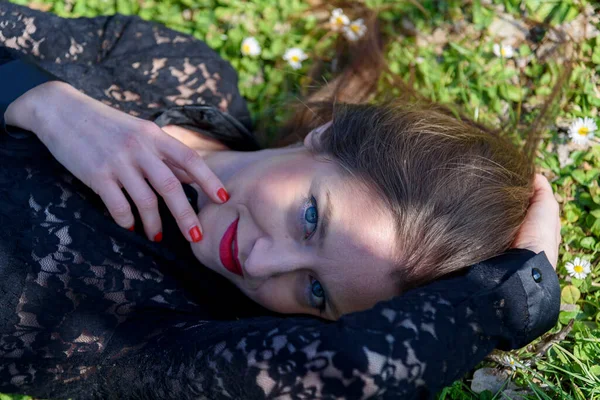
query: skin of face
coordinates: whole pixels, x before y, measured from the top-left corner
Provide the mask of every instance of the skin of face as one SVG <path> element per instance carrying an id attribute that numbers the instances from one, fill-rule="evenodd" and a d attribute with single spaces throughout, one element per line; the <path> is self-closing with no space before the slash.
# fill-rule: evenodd
<path id="1" fill-rule="evenodd" d="M 279 313 L 308 314 L 334 320 L 347 313 L 366 309 L 397 294 L 396 284 L 391 277 L 394 268 L 396 235 L 391 212 L 385 208 L 375 193 L 357 179 L 346 174 L 336 163 L 310 151 L 308 144 L 294 148 L 272 149 L 249 153 L 235 152 L 216 152 L 205 160 L 225 185 L 231 197 L 226 204 L 211 203 L 202 195 L 199 201 L 199 217 L 204 237 L 202 241 L 191 244 L 194 254 L 202 264 L 229 279 L 246 295 L 264 307 Z M 220 261 L 219 246 L 224 233 L 236 218 L 240 218 L 237 227 L 238 256 L 243 272 L 243 277 L 228 271 Z M 322 242 L 320 228 L 324 221 L 327 208 L 331 212 L 327 231 Z"/>

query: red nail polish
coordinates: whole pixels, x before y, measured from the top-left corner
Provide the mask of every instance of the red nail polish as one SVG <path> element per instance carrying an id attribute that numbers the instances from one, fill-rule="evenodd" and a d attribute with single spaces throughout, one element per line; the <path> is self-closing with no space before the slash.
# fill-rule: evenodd
<path id="1" fill-rule="evenodd" d="M 191 228 L 189 232 L 193 242 L 196 242 L 194 243 L 201 241 L 203 237 L 198 226 L 193 226 L 195 227 Z"/>
<path id="2" fill-rule="evenodd" d="M 135 225 L 133 225 L 129 228 L 127 229 L 130 231 L 134 231 L 135 227 Z"/>
<path id="3" fill-rule="evenodd" d="M 220 198 L 223 203 L 228 201 L 230 197 L 230 196 L 227 191 L 223 188 L 220 188 L 217 193 L 218 197 Z"/>
<path id="4" fill-rule="evenodd" d="M 162 241 L 163 236 L 162 233 L 163 232 L 160 232 L 156 234 L 154 238 L 154 242 L 158 242 Z"/>

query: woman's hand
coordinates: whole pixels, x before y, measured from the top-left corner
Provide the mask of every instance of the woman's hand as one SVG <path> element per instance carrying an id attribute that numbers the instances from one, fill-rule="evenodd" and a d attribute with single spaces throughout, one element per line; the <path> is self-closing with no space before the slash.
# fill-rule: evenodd
<path id="1" fill-rule="evenodd" d="M 558 251 L 561 240 L 560 232 L 561 228 L 559 213 L 559 206 L 554 197 L 551 185 L 545 177 L 540 174 L 536 174 L 534 181 L 534 193 L 531 199 L 527 214 L 514 242 L 511 247 L 516 248 L 523 248 L 531 250 L 537 253 L 544 251 L 552 266 L 556 269 L 558 255 Z"/>
<path id="2" fill-rule="evenodd" d="M 163 198 L 177 221 L 179 228 L 188 240 L 196 242 L 202 238 L 200 223 L 197 216 L 187 199 L 178 176 L 192 178 L 213 201 L 220 203 L 227 201 L 228 195 L 221 182 L 195 151 L 167 134 L 152 122 L 140 119 L 115 109 L 87 96 L 65 83 L 56 81 L 43 84 L 27 92 L 10 105 L 5 114 L 7 123 L 29 130 L 35 133 L 59 162 L 100 196 L 117 224 L 131 230 L 135 221 L 130 205 L 121 189 L 125 188 L 137 207 L 143 222 L 146 235 L 152 240 L 158 241 L 162 239 L 162 230 L 157 199 L 144 177 Z"/>

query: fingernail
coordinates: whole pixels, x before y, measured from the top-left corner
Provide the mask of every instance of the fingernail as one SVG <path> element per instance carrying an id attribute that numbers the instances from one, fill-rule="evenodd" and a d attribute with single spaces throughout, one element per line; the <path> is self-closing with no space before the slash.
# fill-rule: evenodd
<path id="1" fill-rule="evenodd" d="M 322 125 L 318 128 L 317 127 L 318 131 L 317 133 L 320 134 L 325 131 L 332 125 L 333 121 L 331 120 L 326 123 Z"/>
<path id="2" fill-rule="evenodd" d="M 130 231 L 134 231 L 135 227 L 134 223 L 130 228 L 127 229 Z"/>
<path id="3" fill-rule="evenodd" d="M 162 241 L 163 236 L 162 233 L 163 232 L 160 232 L 156 234 L 154 238 L 154 242 L 158 242 Z"/>
<path id="4" fill-rule="evenodd" d="M 227 191 L 223 188 L 220 188 L 217 193 L 218 196 L 223 203 L 227 202 L 229 200 L 230 196 Z"/>
<path id="5" fill-rule="evenodd" d="M 194 243 L 201 241 L 203 237 L 198 226 L 193 226 L 195 227 L 191 228 L 189 232 L 193 242 L 196 242 Z"/>
<path id="6" fill-rule="evenodd" d="M 314 132 L 315 135 L 318 135 L 325 131 L 332 125 L 333 121 L 332 120 L 328 122 L 312 130 L 314 131 L 311 132 Z"/>

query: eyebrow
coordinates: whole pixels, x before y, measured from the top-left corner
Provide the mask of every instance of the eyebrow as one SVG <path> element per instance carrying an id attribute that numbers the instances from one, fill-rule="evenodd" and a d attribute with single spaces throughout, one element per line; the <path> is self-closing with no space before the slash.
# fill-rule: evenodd
<path id="1" fill-rule="evenodd" d="M 325 191 L 326 196 L 326 200 L 325 205 L 322 209 L 323 216 L 321 220 L 319 231 L 319 249 L 322 250 L 324 246 L 325 239 L 329 230 L 329 226 L 333 209 L 331 201 L 331 194 L 329 190 Z"/>
<path id="2" fill-rule="evenodd" d="M 321 220 L 319 231 L 319 237 L 318 241 L 319 249 L 323 249 L 325 240 L 327 235 L 329 231 L 329 226 L 333 212 L 333 205 L 331 201 L 331 195 L 330 191 L 326 188 L 325 195 L 326 201 L 322 211 L 323 216 Z M 327 291 L 327 301 L 329 304 L 333 315 L 336 320 L 340 315 L 339 308 L 333 300 L 333 296 L 330 295 L 330 291 Z"/>

